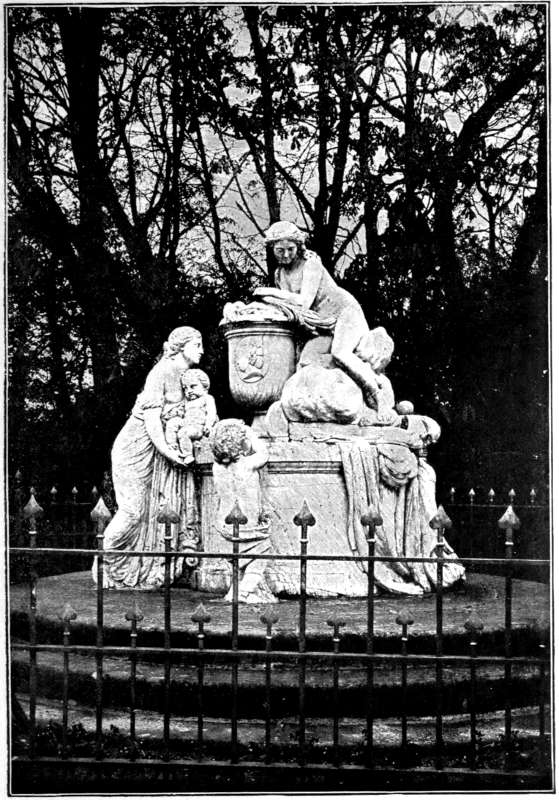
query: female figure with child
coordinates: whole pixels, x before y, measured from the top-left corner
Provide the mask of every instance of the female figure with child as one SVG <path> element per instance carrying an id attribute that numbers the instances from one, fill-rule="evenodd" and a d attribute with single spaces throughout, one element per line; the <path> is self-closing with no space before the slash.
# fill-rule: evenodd
<path id="1" fill-rule="evenodd" d="M 165 504 L 178 514 L 180 520 L 172 526 L 172 549 L 180 553 L 186 539 L 192 538 L 199 522 L 193 473 L 184 467 L 189 461 L 178 446 L 169 443 L 171 437 L 165 431 L 165 422 L 172 410 L 185 403 L 183 374 L 199 363 L 203 352 L 201 335 L 196 329 L 184 326 L 173 330 L 164 345 L 162 356 L 149 373 L 142 392 L 138 395 L 130 416 L 114 442 L 112 453 L 113 480 L 118 510 L 105 531 L 105 550 L 141 549 L 164 552 L 164 526 L 156 521 L 159 511 Z M 104 559 L 104 586 L 108 588 L 157 589 L 164 582 L 164 558 L 107 554 Z M 172 561 L 172 581 L 181 576 L 184 560 L 178 557 Z"/>

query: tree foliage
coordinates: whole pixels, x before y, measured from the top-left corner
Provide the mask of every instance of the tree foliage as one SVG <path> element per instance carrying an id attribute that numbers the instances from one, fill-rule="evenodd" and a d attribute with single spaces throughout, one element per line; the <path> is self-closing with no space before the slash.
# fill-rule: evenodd
<path id="1" fill-rule="evenodd" d="M 176 324 L 196 324 L 203 333 L 221 413 L 233 410 L 227 391 L 225 353 L 216 327 L 224 301 L 249 297 L 250 287 L 270 273 L 259 236 L 270 223 L 287 216 L 305 228 L 325 264 L 361 300 L 370 324 L 384 324 L 397 342 L 391 373 L 398 393 L 444 423 L 446 444 L 438 459 L 448 475 L 478 474 L 499 480 L 491 453 L 520 454 L 526 481 L 541 475 L 529 459 L 545 454 L 547 438 L 547 213 L 545 9 L 542 5 L 424 5 L 369 6 L 12 7 L 8 13 L 10 239 L 9 243 L 11 435 L 14 464 L 30 460 L 37 469 L 100 471 L 107 465 L 109 447 L 167 333 Z"/>

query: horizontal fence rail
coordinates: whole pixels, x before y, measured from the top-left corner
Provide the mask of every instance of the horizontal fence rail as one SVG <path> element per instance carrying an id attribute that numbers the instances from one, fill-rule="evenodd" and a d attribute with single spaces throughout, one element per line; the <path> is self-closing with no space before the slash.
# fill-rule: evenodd
<path id="1" fill-rule="evenodd" d="M 375 787 L 374 776 L 388 773 L 409 779 L 408 789 L 414 788 L 419 775 L 433 775 L 432 787 L 442 786 L 449 775 L 476 786 L 474 778 L 488 780 L 488 785 L 546 787 L 551 781 L 550 746 L 547 720 L 550 706 L 550 647 L 548 626 L 535 619 L 533 627 L 533 652 L 517 653 L 513 632 L 513 600 L 517 575 L 530 566 L 549 572 L 549 559 L 513 557 L 520 523 L 513 503 L 494 521 L 502 555 L 482 558 L 467 554 L 463 563 L 500 569 L 504 579 L 502 638 L 492 645 L 496 652 L 485 652 L 484 623 L 477 612 L 464 612 L 465 651 L 447 653 L 444 576 L 444 538 L 452 524 L 442 506 L 430 522 L 438 538 L 433 558 L 405 558 L 406 561 L 436 564 L 434 652 L 412 652 L 409 635 L 414 623 L 413 598 L 393 616 L 398 652 L 385 652 L 376 627 L 375 564 L 402 561 L 377 554 L 376 531 L 383 521 L 377 509 L 370 507 L 361 520 L 367 534 L 367 556 L 337 556 L 308 553 L 308 542 L 319 523 L 305 502 L 293 521 L 299 532 L 299 553 L 287 555 L 268 553 L 257 556 L 263 560 L 296 560 L 299 564 L 297 613 L 293 615 L 296 645 L 291 651 L 277 641 L 277 606 L 266 605 L 252 609 L 263 631 L 257 646 L 246 647 L 239 612 L 239 588 L 244 554 L 240 549 L 246 517 L 237 503 L 225 520 L 232 530 L 232 552 L 196 552 L 199 560 L 225 558 L 231 563 L 232 602 L 227 646 L 211 640 L 212 607 L 201 602 L 188 618 L 181 617 L 180 634 L 188 634 L 193 646 L 177 645 L 177 621 L 172 628 L 171 564 L 177 553 L 171 549 L 171 527 L 178 517 L 170 507 L 163 508 L 157 520 L 165 526 L 164 551 L 104 550 L 104 530 L 111 516 L 101 498 L 91 512 L 96 547 L 52 547 L 37 525 L 44 512 L 33 493 L 21 512 L 28 531 L 18 533 L 17 545 L 10 548 L 11 557 L 25 573 L 28 586 L 28 640 L 12 642 L 12 653 L 28 653 L 28 729 L 24 749 L 14 761 L 35 767 L 74 762 L 97 767 L 103 763 L 182 768 L 192 774 L 222 762 L 228 769 L 291 770 L 294 764 L 307 775 L 341 768 L 369 776 L 364 787 Z M 162 639 L 159 646 L 143 646 L 141 595 L 121 612 L 129 631 L 127 645 L 106 643 L 105 608 L 107 594 L 103 587 L 103 568 L 106 555 L 126 552 L 130 558 L 155 555 L 164 560 Z M 73 632 L 80 621 L 79 614 L 62 599 L 60 641 L 41 641 L 37 608 L 38 564 L 51 554 L 63 559 L 70 553 L 86 560 L 89 567 L 96 555 L 97 584 L 94 642 L 73 641 Z M 321 560 L 366 562 L 368 574 L 368 596 L 362 600 L 364 616 L 361 647 L 344 647 L 345 617 L 340 610 L 328 617 L 321 648 L 308 638 L 308 563 Z M 70 689 L 73 659 L 93 656 L 95 730 L 87 757 L 76 751 L 70 724 Z M 60 655 L 62 667 L 59 732 L 55 757 L 43 748 L 44 734 L 37 720 L 40 654 Z M 107 682 L 104 665 L 111 656 L 127 659 L 128 731 L 122 756 L 115 761 L 105 723 Z M 152 759 L 143 758 L 137 728 L 142 665 L 154 658 L 161 666 L 159 748 Z M 489 768 L 479 725 L 484 711 L 480 700 L 481 671 L 490 667 L 501 671 L 504 688 L 502 711 L 501 761 Z M 447 740 L 445 725 L 448 670 L 466 670 L 470 690 L 464 706 L 468 729 L 467 746 L 457 755 Z M 525 671 L 534 690 L 536 720 L 529 738 L 534 755 L 527 768 L 518 770 L 519 743 L 512 723 L 518 670 Z M 410 739 L 412 679 L 417 669 L 430 670 L 434 680 L 435 707 L 431 710 L 432 729 L 422 750 Z M 209 672 L 220 662 L 229 668 L 229 687 L 223 694 L 223 716 L 229 720 L 225 759 L 216 756 L 207 737 L 208 713 L 212 690 Z M 379 704 L 383 689 L 377 679 L 382 665 L 393 667 L 398 698 L 399 735 L 387 761 L 379 736 Z M 175 688 L 172 668 L 190 671 L 195 736 L 186 754 L 181 748 L 181 739 L 173 730 Z M 277 706 L 274 665 L 293 664 L 295 697 L 293 738 L 282 749 L 274 738 L 282 712 Z M 248 744 L 239 732 L 247 717 L 240 669 L 243 663 L 262 670 L 261 738 Z M 342 701 L 344 669 L 360 669 L 361 737 L 353 750 L 343 743 L 342 731 L 348 723 Z M 329 720 L 329 741 L 319 752 L 311 732 L 311 688 L 308 682 L 316 665 L 329 671 L 322 687 L 330 700 L 322 712 Z"/>

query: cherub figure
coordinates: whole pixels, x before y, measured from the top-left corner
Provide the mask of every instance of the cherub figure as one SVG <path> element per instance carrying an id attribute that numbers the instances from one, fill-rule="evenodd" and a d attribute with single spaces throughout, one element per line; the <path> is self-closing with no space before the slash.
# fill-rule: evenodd
<path id="1" fill-rule="evenodd" d="M 162 416 L 166 441 L 169 446 L 179 451 L 181 457 L 185 465 L 194 462 L 193 447 L 193 441 L 199 440 L 210 433 L 218 418 L 214 399 L 209 393 L 210 383 L 208 375 L 202 369 L 188 369 L 181 376 L 181 385 L 183 392 L 183 399 L 179 402 L 169 406 Z"/>
<path id="2" fill-rule="evenodd" d="M 266 575 L 267 562 L 258 557 L 270 551 L 269 530 L 269 521 L 263 509 L 259 471 L 268 461 L 268 451 L 266 446 L 242 420 L 228 419 L 217 423 L 213 431 L 211 446 L 214 458 L 213 477 L 217 498 L 216 520 L 219 533 L 230 541 L 232 533 L 224 521 L 237 500 L 248 522 L 240 528 L 240 551 L 248 557 L 239 560 L 242 576 L 239 586 L 239 601 L 247 603 L 268 603 L 277 601 L 267 582 Z M 232 602 L 232 587 L 223 600 Z"/>
<path id="3" fill-rule="evenodd" d="M 384 371 L 391 359 L 394 349 L 394 342 L 383 327 L 377 327 L 366 334 L 360 341 L 354 353 L 369 366 L 373 377 L 369 382 L 369 389 L 363 393 L 367 407 L 359 424 L 363 425 L 390 425 L 398 420 L 398 415 L 394 408 L 395 404 L 395 397 L 391 382 L 386 376 Z"/>

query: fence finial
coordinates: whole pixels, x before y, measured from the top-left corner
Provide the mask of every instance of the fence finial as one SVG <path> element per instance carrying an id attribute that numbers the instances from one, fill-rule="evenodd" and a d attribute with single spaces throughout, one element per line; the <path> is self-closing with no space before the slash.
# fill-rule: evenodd
<path id="1" fill-rule="evenodd" d="M 43 508 L 40 506 L 35 498 L 34 489 L 30 489 L 30 496 L 29 500 L 23 509 L 23 515 L 25 519 L 35 519 L 41 517 L 44 512 Z"/>
<path id="2" fill-rule="evenodd" d="M 157 522 L 163 524 L 177 524 L 180 520 L 180 516 L 168 503 L 164 503 L 166 504 L 162 505 L 157 516 Z"/>
<path id="3" fill-rule="evenodd" d="M 234 525 L 235 523 L 239 525 L 244 525 L 248 523 L 248 519 L 240 507 L 238 497 L 229 513 L 225 518 L 224 522 L 228 525 Z"/>
<path id="4" fill-rule="evenodd" d="M 506 510 L 502 517 L 498 521 L 498 525 L 500 529 L 505 530 L 510 529 L 515 530 L 519 529 L 521 524 L 519 519 L 513 509 L 512 505 L 509 505 Z"/>
<path id="5" fill-rule="evenodd" d="M 76 619 L 78 615 L 72 606 L 68 603 L 66 603 L 60 615 L 60 617 L 64 622 L 68 623 Z"/>
<path id="6" fill-rule="evenodd" d="M 537 493 L 536 492 L 535 488 L 532 487 L 532 488 L 529 494 L 530 503 L 533 504 L 535 503 Z"/>
<path id="7" fill-rule="evenodd" d="M 335 641 L 339 638 L 339 632 L 340 628 L 345 627 L 346 623 L 345 619 L 342 615 L 335 611 L 326 621 L 328 626 L 333 627 L 333 635 Z"/>
<path id="8" fill-rule="evenodd" d="M 443 506 L 439 505 L 437 512 L 434 516 L 429 523 L 430 527 L 434 529 L 448 529 L 452 527 L 452 521 L 448 516 Z"/>
<path id="9" fill-rule="evenodd" d="M 313 526 L 316 524 L 316 520 L 309 507 L 305 498 L 298 513 L 294 516 L 293 521 L 296 526 L 303 526 L 301 525 Z"/>
<path id="10" fill-rule="evenodd" d="M 132 622 L 139 622 L 143 620 L 144 616 L 138 603 L 137 599 L 134 599 L 133 604 L 131 609 L 125 613 L 125 620 Z"/>
<path id="11" fill-rule="evenodd" d="M 495 497 L 495 490 L 494 492 L 493 488 L 490 488 L 488 495 L 489 503 L 494 503 Z"/>
<path id="12" fill-rule="evenodd" d="M 273 605 L 268 605 L 263 608 L 259 619 L 262 623 L 266 625 L 269 630 L 272 626 L 278 622 L 279 618 L 277 611 Z"/>
<path id="13" fill-rule="evenodd" d="M 396 617 L 396 623 L 403 626 L 408 626 L 414 624 L 414 618 L 409 609 L 403 608 Z"/>
<path id="14" fill-rule="evenodd" d="M 474 637 L 478 636 L 484 628 L 484 624 L 479 616 L 476 612 L 472 612 L 464 624 L 464 629 Z"/>
<path id="15" fill-rule="evenodd" d="M 365 512 L 361 517 L 361 524 L 365 526 L 374 527 L 380 526 L 384 523 L 382 517 L 378 508 L 372 504 L 370 504 Z"/>
<path id="16" fill-rule="evenodd" d="M 100 521 L 108 523 L 111 518 L 111 514 L 103 500 L 101 496 L 93 509 L 90 514 L 91 519 L 95 522 L 100 522 Z"/>
<path id="17" fill-rule="evenodd" d="M 211 616 L 208 612 L 203 603 L 199 603 L 195 610 L 191 616 L 191 620 L 196 623 L 201 624 L 209 623 L 211 620 Z"/>

